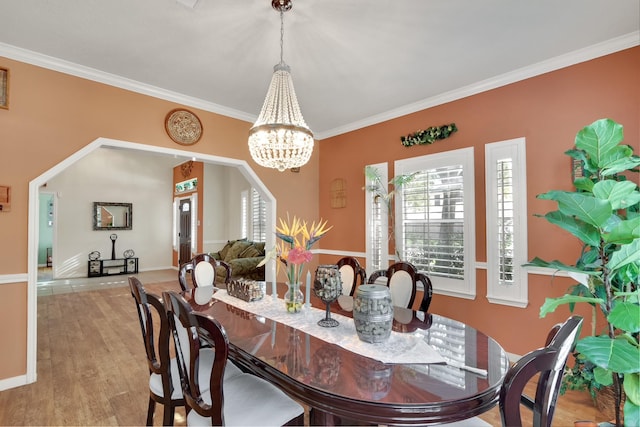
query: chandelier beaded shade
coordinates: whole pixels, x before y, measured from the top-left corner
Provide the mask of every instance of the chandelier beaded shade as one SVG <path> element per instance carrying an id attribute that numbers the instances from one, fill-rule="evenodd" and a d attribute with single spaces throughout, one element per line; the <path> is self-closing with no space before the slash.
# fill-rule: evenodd
<path id="1" fill-rule="evenodd" d="M 259 165 L 281 171 L 302 166 L 308 162 L 312 154 L 314 143 L 313 134 L 307 125 L 301 113 L 293 85 L 289 66 L 283 62 L 283 38 L 284 34 L 283 13 L 291 9 L 291 0 L 272 0 L 272 7 L 279 11 L 281 20 L 280 47 L 280 63 L 274 66 L 274 73 L 265 100 L 258 118 L 250 130 L 248 142 L 251 156 Z"/>

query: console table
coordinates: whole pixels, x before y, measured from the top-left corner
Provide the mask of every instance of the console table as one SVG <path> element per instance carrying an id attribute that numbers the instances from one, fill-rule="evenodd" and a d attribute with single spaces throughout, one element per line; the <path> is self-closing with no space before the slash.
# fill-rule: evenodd
<path id="1" fill-rule="evenodd" d="M 138 273 L 138 257 L 130 257 L 132 258 L 109 259 L 88 260 L 88 277 L 97 277 L 113 275 L 130 274 L 134 274 Z"/>

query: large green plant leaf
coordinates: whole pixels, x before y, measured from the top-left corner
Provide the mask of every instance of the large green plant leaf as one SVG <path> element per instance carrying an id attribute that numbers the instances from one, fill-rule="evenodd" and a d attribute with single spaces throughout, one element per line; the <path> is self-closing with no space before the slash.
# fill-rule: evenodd
<path id="1" fill-rule="evenodd" d="M 626 302 L 617 302 L 608 317 L 608 321 L 615 327 L 624 331 L 631 333 L 635 333 L 640 332 L 640 305 Z"/>
<path id="2" fill-rule="evenodd" d="M 549 313 L 553 312 L 561 305 L 566 304 L 570 304 L 582 302 L 589 303 L 600 304 L 604 302 L 604 300 L 600 298 L 580 296 L 576 295 L 571 295 L 567 294 L 561 297 L 553 298 L 546 298 L 543 304 L 540 309 L 540 317 L 543 318 Z"/>
<path id="3" fill-rule="evenodd" d="M 602 227 L 612 214 L 612 209 L 609 201 L 596 198 L 588 193 L 579 193 L 553 190 L 538 196 L 541 199 L 553 200 L 557 202 L 559 210 L 565 215 L 574 216 L 581 220 L 598 228 Z"/>
<path id="4" fill-rule="evenodd" d="M 600 231 L 592 225 L 579 220 L 571 216 L 566 215 L 559 211 L 553 211 L 544 215 L 544 218 L 551 223 L 557 225 L 570 233 L 588 245 L 597 247 L 600 243 Z"/>
<path id="5" fill-rule="evenodd" d="M 623 411 L 624 413 L 624 425 L 629 427 L 640 426 L 640 406 L 634 403 L 628 398 L 625 402 Z"/>
<path id="6" fill-rule="evenodd" d="M 634 156 L 631 158 L 621 159 L 612 163 L 607 167 L 601 170 L 600 173 L 604 176 L 610 176 L 614 174 L 627 171 L 640 166 L 640 157 Z"/>
<path id="7" fill-rule="evenodd" d="M 612 339 L 606 336 L 588 336 L 578 341 L 576 347 L 576 351 L 583 354 L 586 358 L 597 366 L 619 373 L 636 373 L 640 372 L 640 349 L 630 343 L 626 339 L 620 338 Z"/>
<path id="8" fill-rule="evenodd" d="M 598 383 L 604 386 L 609 386 L 613 384 L 613 378 L 611 370 L 604 369 L 600 367 L 595 367 L 593 370 L 594 378 Z"/>
<path id="9" fill-rule="evenodd" d="M 640 157 L 633 155 L 635 156 L 630 157 L 626 157 L 622 158 L 610 163 L 607 167 L 603 168 L 600 172 L 602 176 L 609 176 L 623 172 L 629 170 L 636 168 L 640 165 Z"/>
<path id="10" fill-rule="evenodd" d="M 640 239 L 634 239 L 631 243 L 627 244 L 621 246 L 620 249 L 612 254 L 608 263 L 607 262 L 607 266 L 612 272 L 628 264 L 640 262 Z"/>
<path id="11" fill-rule="evenodd" d="M 557 270 L 565 271 L 570 272 L 582 273 L 590 275 L 598 275 L 601 273 L 597 271 L 586 271 L 581 268 L 567 265 L 558 260 L 554 260 L 549 262 L 543 260 L 536 256 L 534 259 L 527 263 L 522 266 L 530 266 L 550 268 Z"/>
<path id="12" fill-rule="evenodd" d="M 636 204 L 640 201 L 640 194 L 637 190 L 636 192 L 637 186 L 633 181 L 618 181 L 607 179 L 596 183 L 593 188 L 593 192 L 594 196 L 600 199 L 604 199 L 609 200 L 613 209 L 623 209 Z"/>
<path id="13" fill-rule="evenodd" d="M 635 239 L 640 238 L 640 217 L 636 217 L 629 220 L 619 222 L 616 226 L 611 229 L 611 231 L 603 236 L 604 240 L 608 243 L 622 244 L 631 243 Z"/>
<path id="14" fill-rule="evenodd" d="M 625 145 L 618 145 L 609 152 L 606 158 L 600 166 L 598 173 L 601 177 L 608 177 L 623 171 L 628 168 L 623 168 L 629 158 L 633 153 L 632 149 Z"/>
<path id="15" fill-rule="evenodd" d="M 628 399 L 632 401 L 636 405 L 640 405 L 640 374 L 627 374 L 624 378 L 624 382 L 623 384 L 625 393 Z"/>
<path id="16" fill-rule="evenodd" d="M 640 426 L 640 376 L 637 374 L 626 374 L 624 377 L 623 387 L 626 395 L 626 400 L 624 406 L 624 422 L 626 426 Z"/>
<path id="17" fill-rule="evenodd" d="M 623 140 L 623 126 L 610 119 L 600 119 L 587 126 L 578 132 L 575 139 L 575 144 L 577 148 L 585 151 L 596 166 L 602 168 L 608 165 L 612 160 L 612 153 L 617 145 Z"/>
<path id="18" fill-rule="evenodd" d="M 581 177 L 574 180 L 574 186 L 576 189 L 585 191 L 590 192 L 592 191 L 594 184 L 594 182 L 590 179 L 585 177 Z"/>

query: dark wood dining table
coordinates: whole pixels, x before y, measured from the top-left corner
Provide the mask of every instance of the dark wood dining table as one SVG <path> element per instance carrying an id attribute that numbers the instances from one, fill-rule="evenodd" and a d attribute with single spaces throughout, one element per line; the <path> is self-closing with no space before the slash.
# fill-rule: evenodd
<path id="1" fill-rule="evenodd" d="M 311 425 L 327 425 L 363 423 L 391 425 L 426 425 L 457 421 L 473 417 L 487 411 L 497 404 L 501 385 L 509 365 L 507 355 L 496 341 L 470 326 L 442 316 L 395 307 L 393 330 L 403 333 L 419 333 L 447 359 L 447 364 L 388 364 L 360 355 L 291 327 L 218 300 L 214 296 L 203 304 L 196 303 L 193 289 L 182 294 L 195 311 L 206 313 L 219 321 L 225 328 L 230 344 L 230 359 L 238 366 L 273 383 L 294 398 L 310 406 Z M 342 297 L 331 305 L 331 311 L 351 318 L 351 297 Z M 449 361 L 487 371 L 485 376 L 450 364 Z M 284 294 L 284 288 L 279 287 L 277 292 Z"/>

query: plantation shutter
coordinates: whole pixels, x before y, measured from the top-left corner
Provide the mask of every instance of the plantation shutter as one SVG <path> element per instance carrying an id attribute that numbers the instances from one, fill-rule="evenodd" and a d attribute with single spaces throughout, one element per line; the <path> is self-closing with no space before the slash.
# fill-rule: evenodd
<path id="1" fill-rule="evenodd" d="M 252 240 L 262 242 L 266 241 L 266 204 L 256 189 L 252 189 Z"/>
<path id="2" fill-rule="evenodd" d="M 464 279 L 464 228 L 463 165 L 451 165 L 418 172 L 412 181 L 404 186 L 402 215 L 403 231 L 403 258 L 415 265 L 420 271 L 425 271 L 431 276 L 438 276 L 456 279 Z"/>

